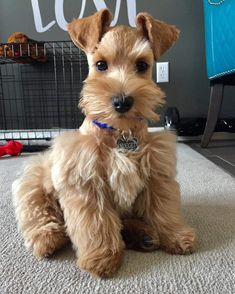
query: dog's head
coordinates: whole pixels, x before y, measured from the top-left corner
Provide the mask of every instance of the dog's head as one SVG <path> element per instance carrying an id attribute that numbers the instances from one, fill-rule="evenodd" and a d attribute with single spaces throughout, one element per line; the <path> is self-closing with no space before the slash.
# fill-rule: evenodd
<path id="1" fill-rule="evenodd" d="M 108 9 L 104 9 L 91 16 L 85 18 L 72 21 L 68 26 L 68 31 L 74 43 L 86 53 L 89 66 L 89 74 L 84 85 L 80 102 L 80 106 L 83 110 L 85 114 L 97 119 L 101 119 L 106 122 L 110 123 L 131 119 L 142 118 L 150 120 L 157 120 L 158 116 L 155 112 L 155 108 L 163 103 L 164 93 L 156 85 L 152 80 L 152 72 L 154 61 L 172 46 L 178 38 L 179 32 L 175 27 L 154 19 L 148 13 L 139 13 L 136 18 L 136 28 L 122 26 L 110 27 L 112 16 Z"/>

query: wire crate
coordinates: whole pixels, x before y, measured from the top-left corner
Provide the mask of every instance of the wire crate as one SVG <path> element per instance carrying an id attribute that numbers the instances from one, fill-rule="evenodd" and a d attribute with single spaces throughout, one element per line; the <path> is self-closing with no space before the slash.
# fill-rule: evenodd
<path id="1" fill-rule="evenodd" d="M 16 43 L 0 44 L 0 140 L 9 140 L 13 139 L 23 141 L 24 145 L 47 144 L 45 140 L 50 140 L 63 130 L 79 128 L 84 118 L 78 107 L 79 95 L 82 88 L 82 84 L 88 73 L 88 68 L 86 55 L 69 41 L 57 41 L 55 42 L 49 42 L 27 43 L 23 44 Z"/>

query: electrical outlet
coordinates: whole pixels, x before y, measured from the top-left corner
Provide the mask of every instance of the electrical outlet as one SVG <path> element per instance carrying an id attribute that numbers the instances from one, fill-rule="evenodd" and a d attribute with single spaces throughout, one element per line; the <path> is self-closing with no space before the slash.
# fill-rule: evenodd
<path id="1" fill-rule="evenodd" d="M 165 83 L 169 82 L 169 62 L 157 62 L 156 70 L 157 82 L 158 83 Z"/>

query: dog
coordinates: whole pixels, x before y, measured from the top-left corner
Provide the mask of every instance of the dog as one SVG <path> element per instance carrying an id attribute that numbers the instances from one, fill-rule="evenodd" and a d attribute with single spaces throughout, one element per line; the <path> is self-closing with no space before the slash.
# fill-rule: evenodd
<path id="1" fill-rule="evenodd" d="M 179 35 L 179 30 L 175 27 L 155 19 L 147 13 L 139 13 L 136 18 L 136 29 L 122 25 L 110 27 L 112 16 L 108 9 L 103 9 L 91 16 L 72 21 L 68 26 L 68 31 L 73 42 L 86 53 L 90 71 L 81 92 L 80 106 L 85 115 L 85 119 L 81 127 L 77 130 L 62 134 L 56 138 L 50 150 L 33 158 L 26 166 L 22 175 L 13 184 L 13 195 L 17 221 L 24 238 L 26 247 L 32 248 L 34 255 L 41 257 L 50 255 L 70 240 L 78 256 L 78 267 L 98 277 L 111 277 L 120 267 L 126 242 L 128 248 L 141 248 L 146 251 L 161 248 L 172 254 L 189 254 L 194 251 L 196 239 L 195 230 L 185 223 L 181 213 L 179 185 L 176 180 L 176 136 L 168 132 L 148 133 L 148 120 L 156 121 L 160 118 L 155 112 L 156 108 L 164 103 L 165 95 L 153 81 L 151 77 L 154 62 L 175 43 Z M 144 242 L 139 242 L 142 237 Z"/>

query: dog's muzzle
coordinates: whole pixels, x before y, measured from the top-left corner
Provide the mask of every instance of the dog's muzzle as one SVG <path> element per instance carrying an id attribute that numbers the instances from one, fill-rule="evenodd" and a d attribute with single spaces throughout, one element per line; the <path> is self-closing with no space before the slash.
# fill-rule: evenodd
<path id="1" fill-rule="evenodd" d="M 127 96 L 120 95 L 112 97 L 112 104 L 114 108 L 117 112 L 122 113 L 128 112 L 131 108 L 134 102 L 134 100 L 132 96 Z"/>

